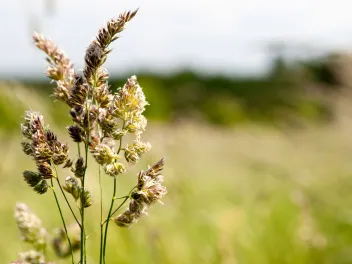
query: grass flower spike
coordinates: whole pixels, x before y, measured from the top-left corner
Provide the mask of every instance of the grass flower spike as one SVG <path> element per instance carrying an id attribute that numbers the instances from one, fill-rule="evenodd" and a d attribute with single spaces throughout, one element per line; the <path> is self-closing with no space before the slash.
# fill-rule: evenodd
<path id="1" fill-rule="evenodd" d="M 165 159 L 163 158 L 158 162 L 146 171 L 141 171 L 138 176 L 138 181 L 136 186 L 136 190 L 131 193 L 131 200 L 128 208 L 121 214 L 114 219 L 115 223 L 121 227 L 128 227 L 132 224 L 138 221 L 139 218 L 146 213 L 147 208 L 153 204 L 160 201 L 163 196 L 167 193 L 166 187 L 162 185 L 163 179 L 161 172 L 164 165 Z"/>
<path id="2" fill-rule="evenodd" d="M 17 203 L 15 211 L 15 218 L 17 222 L 17 225 L 20 231 L 22 240 L 33 245 L 34 249 L 41 250 L 46 247 L 47 231 L 42 225 L 41 221 L 28 207 L 28 206 L 22 203 Z"/>

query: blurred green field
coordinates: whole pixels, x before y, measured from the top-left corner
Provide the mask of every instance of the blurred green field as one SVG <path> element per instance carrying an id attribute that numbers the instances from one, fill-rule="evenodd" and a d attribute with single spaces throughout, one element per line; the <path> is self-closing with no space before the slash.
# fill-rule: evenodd
<path id="1" fill-rule="evenodd" d="M 145 137 L 153 146 L 153 150 L 127 174 L 120 177 L 118 183 L 119 194 L 124 195 L 136 181 L 136 173 L 161 157 L 166 156 L 165 183 L 169 191 L 164 200 L 165 205 L 157 205 L 149 211 L 149 216 L 144 218 L 130 229 L 124 229 L 111 225 L 108 250 L 108 263 L 176 263 L 180 264 L 197 263 L 251 264 L 314 263 L 352 263 L 352 120 L 345 118 L 328 125 L 317 125 L 301 130 L 279 129 L 248 124 L 234 128 L 217 127 L 193 122 L 181 122 L 170 124 L 150 122 Z M 12 130 L 6 128 L 19 126 L 24 109 L 29 108 L 42 111 L 47 121 L 63 140 L 70 141 L 64 130 L 65 124 L 69 124 L 67 109 L 59 104 L 50 102 L 45 96 L 16 84 L 3 87 L 0 97 L 1 126 L 0 171 L 0 216 L 0 255 L 1 263 L 8 263 L 17 257 L 17 252 L 26 249 L 26 245 L 19 241 L 18 231 L 12 214 L 16 201 L 25 202 L 35 211 L 49 230 L 62 226 L 55 205 L 53 195 L 49 192 L 41 196 L 33 192 L 22 179 L 22 170 L 35 168 L 34 164 L 20 150 L 20 129 Z M 97 166 L 93 165 L 89 169 L 88 184 L 95 198 L 95 204 L 87 210 L 88 228 L 89 263 L 97 263 L 99 234 L 99 191 Z M 112 191 L 112 178 L 104 176 L 104 211 L 106 215 Z M 63 179 L 68 175 L 61 172 L 59 176 Z M 63 212 L 69 217 L 67 207 Z M 62 260 L 55 263 L 70 263 Z M 73 149 L 70 155 L 77 155 Z"/>

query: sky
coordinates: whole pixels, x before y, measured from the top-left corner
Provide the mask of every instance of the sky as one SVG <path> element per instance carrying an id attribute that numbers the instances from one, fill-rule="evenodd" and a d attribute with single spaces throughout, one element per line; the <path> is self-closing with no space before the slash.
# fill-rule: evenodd
<path id="1" fill-rule="evenodd" d="M 266 72 L 270 66 L 271 53 L 265 48 L 269 43 L 280 42 L 287 44 L 294 56 L 319 53 L 334 50 L 344 50 L 348 51 L 352 49 L 352 22 L 351 9 L 352 3 L 348 0 L 240 0 L 98 0 L 1 0 L 0 5 L 0 77 L 33 76 L 42 76 L 44 71 L 44 55 L 33 46 L 31 36 L 34 30 L 41 32 L 55 41 L 72 60 L 77 68 L 83 68 L 84 51 L 99 29 L 109 18 L 113 18 L 125 10 L 139 8 L 138 14 L 128 25 L 121 38 L 112 45 L 114 52 L 109 56 L 106 66 L 112 73 L 122 74 L 142 70 L 165 73 L 183 68 L 191 69 L 204 74 L 257 75 Z"/>

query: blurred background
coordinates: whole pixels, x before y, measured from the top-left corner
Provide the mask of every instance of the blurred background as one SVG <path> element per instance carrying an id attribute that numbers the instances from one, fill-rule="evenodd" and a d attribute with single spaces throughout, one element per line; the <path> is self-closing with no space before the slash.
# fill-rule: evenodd
<path id="1" fill-rule="evenodd" d="M 39 197 L 22 180 L 22 171 L 36 167 L 20 150 L 20 124 L 26 108 L 41 111 L 52 128 L 64 140 L 69 141 L 65 128 L 70 122 L 67 107 L 49 97 L 54 86 L 45 76 L 45 55 L 34 47 L 31 38 L 33 31 L 41 32 L 55 41 L 73 61 L 77 69 L 82 69 L 85 50 L 103 23 L 127 9 L 141 8 L 138 14 L 114 44 L 106 65 L 111 75 L 110 82 L 112 90 L 121 87 L 129 76 L 136 74 L 150 104 L 146 112 L 149 122 L 145 137 L 153 146 L 153 150 L 126 175 L 119 179 L 119 191 L 122 195 L 135 183 L 137 172 L 162 157 L 166 156 L 165 183 L 169 192 L 164 201 L 165 205 L 152 207 L 150 215 L 128 230 L 111 225 L 108 252 L 109 263 L 256 263 L 270 264 L 279 263 L 352 263 L 352 57 L 349 52 L 352 48 L 352 19 L 348 0 L 321 1 L 309 0 L 245 0 L 114 1 L 110 0 L 15 0 L 0 2 L 0 117 L 0 215 L 0 257 L 2 264 L 17 259 L 17 252 L 28 248 L 21 240 L 12 214 L 16 201 L 25 202 L 34 210 L 50 231 L 62 225 L 51 193 Z M 89 185 L 97 203 L 88 210 L 90 263 L 97 263 L 99 232 L 99 188 L 94 165 L 89 175 Z M 104 176 L 104 210 L 107 214 L 112 184 L 111 178 Z M 69 210 L 63 211 L 69 219 Z M 69 263 L 68 259 L 56 263 Z"/>

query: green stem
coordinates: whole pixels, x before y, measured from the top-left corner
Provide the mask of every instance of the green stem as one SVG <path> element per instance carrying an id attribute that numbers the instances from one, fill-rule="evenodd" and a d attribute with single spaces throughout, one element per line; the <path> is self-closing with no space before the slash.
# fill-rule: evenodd
<path id="1" fill-rule="evenodd" d="M 61 184 L 58 178 L 56 178 L 57 182 L 62 193 L 68 206 L 69 206 L 69 208 L 72 214 L 75 219 L 76 223 L 80 226 L 78 227 L 81 227 L 81 225 L 72 208 L 68 200 L 66 195 L 65 194 Z"/>
<path id="2" fill-rule="evenodd" d="M 126 197 L 123 202 L 119 205 L 115 211 L 111 213 L 109 218 L 105 220 L 103 224 L 108 223 L 108 222 L 113 215 L 122 207 L 129 198 L 129 196 L 126 196 Z"/>
<path id="3" fill-rule="evenodd" d="M 77 143 L 78 153 L 79 158 L 81 155 L 80 143 Z"/>
<path id="4" fill-rule="evenodd" d="M 126 198 L 130 198 L 129 197 L 127 194 L 126 196 L 118 197 L 114 197 L 113 199 L 117 200 Z"/>
<path id="5" fill-rule="evenodd" d="M 104 238 L 103 251 L 103 256 L 104 264 L 106 263 L 106 249 L 107 235 L 109 222 L 108 220 L 110 219 L 115 199 L 114 198 L 116 194 L 116 175 L 114 178 L 113 194 L 111 203 L 110 208 L 106 222 Z"/>
<path id="6" fill-rule="evenodd" d="M 84 206 L 83 206 L 85 187 L 85 179 L 87 167 L 88 153 L 88 144 L 86 144 L 85 149 L 85 158 L 86 164 L 83 177 L 82 178 L 81 200 L 81 227 L 82 225 L 81 232 L 81 250 L 80 254 L 81 262 L 83 264 L 85 259 L 86 254 L 85 249 L 85 241 L 86 239 L 85 234 L 84 215 Z"/>
<path id="7" fill-rule="evenodd" d="M 103 260 L 104 264 L 106 263 L 106 249 L 107 235 L 109 223 L 109 221 L 113 207 L 115 199 L 116 193 L 116 177 L 115 175 L 114 180 L 113 194 L 112 198 L 109 212 L 107 218 L 104 223 L 105 224 L 106 222 L 105 230 L 103 246 Z M 122 139 L 121 137 L 119 144 L 119 148 L 117 152 L 117 154 L 119 154 L 121 150 L 122 144 Z M 122 129 L 124 128 L 125 124 L 125 122 L 123 122 Z M 127 199 L 126 197 L 126 199 L 125 202 Z"/>
<path id="8" fill-rule="evenodd" d="M 100 194 L 100 259 L 99 263 L 102 264 L 103 239 L 104 238 L 103 235 L 103 203 L 102 190 L 101 175 L 100 164 L 99 167 L 99 176 Z"/>
<path id="9" fill-rule="evenodd" d="M 117 154 L 119 154 L 121 150 L 122 144 L 122 139 L 121 137 L 119 144 L 119 148 L 117 152 Z"/>
<path id="10" fill-rule="evenodd" d="M 119 141 L 119 148 L 117 152 L 117 154 L 119 154 L 122 148 L 122 136 Z M 123 121 L 122 127 L 122 131 L 125 127 L 125 121 Z"/>
<path id="11" fill-rule="evenodd" d="M 138 187 L 136 186 L 134 186 L 130 191 L 128 195 L 118 198 L 114 198 L 117 199 L 125 198 L 125 199 L 122 203 L 122 205 L 121 203 L 115 211 L 114 209 L 114 211 L 111 215 L 110 217 L 114 215 L 123 205 L 127 200 L 129 198 L 130 198 L 132 191 L 136 188 Z"/>
<path id="12" fill-rule="evenodd" d="M 90 112 L 88 107 L 88 103 L 87 101 L 86 106 L 88 117 L 88 125 L 86 133 L 87 134 L 85 144 L 85 166 L 84 173 L 82 179 L 81 200 L 81 226 L 82 224 L 81 233 L 81 245 L 80 260 L 81 264 L 86 263 L 86 251 L 85 247 L 86 243 L 85 229 L 84 220 L 84 206 L 83 206 L 85 187 L 85 178 L 88 165 L 88 154 L 90 131 Z"/>
<path id="13" fill-rule="evenodd" d="M 74 257 L 73 250 L 70 238 L 69 237 L 66 225 L 62 212 L 58 199 L 56 193 L 54 189 L 52 177 L 51 179 L 51 188 L 53 192 L 55 199 L 57 205 L 59 210 L 62 221 L 67 238 L 68 242 L 70 247 L 72 260 L 72 264 L 74 264 Z"/>
<path id="14" fill-rule="evenodd" d="M 78 225 L 81 227 L 81 225 L 78 220 L 69 202 L 60 182 L 58 176 L 57 169 L 55 165 L 53 165 L 55 172 L 57 182 L 60 189 L 70 210 Z"/>

